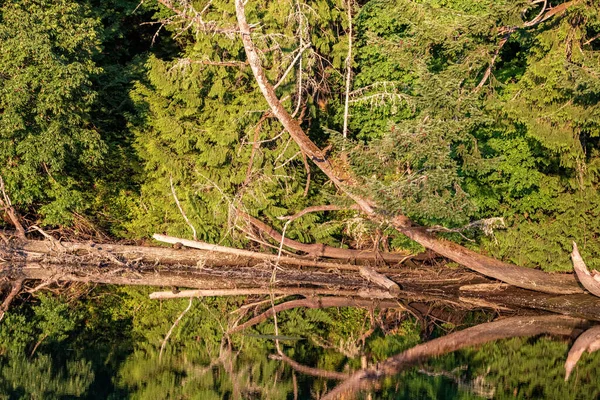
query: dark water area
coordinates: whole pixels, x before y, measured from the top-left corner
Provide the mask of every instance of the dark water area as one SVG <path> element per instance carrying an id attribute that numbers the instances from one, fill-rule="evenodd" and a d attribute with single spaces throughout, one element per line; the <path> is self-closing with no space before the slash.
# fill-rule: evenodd
<path id="1" fill-rule="evenodd" d="M 428 321 L 434 325 L 425 335 L 422 322 L 402 310 L 365 310 L 356 308 L 294 309 L 278 313 L 276 336 L 274 322 L 271 318 L 240 333 L 225 335 L 226 331 L 236 323 L 268 309 L 268 303 L 255 311 L 240 312 L 240 306 L 254 302 L 246 298 L 195 299 L 187 312 L 189 300 L 149 301 L 146 290 L 126 288 L 89 294 L 83 301 L 45 295 L 36 302 L 25 304 L 8 313 L 0 324 L 0 399 L 321 399 L 342 381 L 323 374 L 334 372 L 349 374 L 367 366 L 372 366 L 421 343 L 476 324 L 492 317 L 481 313 L 468 315 L 463 325 L 440 321 Z M 544 336 L 530 338 L 516 338 L 497 341 L 428 359 L 403 373 L 381 379 L 369 390 L 354 394 L 357 399 L 600 399 L 600 353 L 584 354 L 569 381 L 565 382 L 564 362 L 573 340 Z M 297 364 L 292 365 L 278 355 L 276 338 L 283 354 Z"/>

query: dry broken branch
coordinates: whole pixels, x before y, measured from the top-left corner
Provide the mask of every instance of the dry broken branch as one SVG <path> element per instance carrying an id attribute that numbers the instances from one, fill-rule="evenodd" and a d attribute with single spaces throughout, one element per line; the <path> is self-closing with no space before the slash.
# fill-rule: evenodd
<path id="1" fill-rule="evenodd" d="M 279 359 L 290 365 L 290 367 L 296 371 L 305 375 L 313 376 L 331 380 L 346 380 L 349 376 L 348 374 L 316 368 L 306 366 L 299 363 L 287 356 L 281 351 L 278 355 L 274 355 L 269 358 L 275 359 Z"/>
<path id="2" fill-rule="evenodd" d="M 277 305 L 273 307 L 261 314 L 231 329 L 228 333 L 233 333 L 241 331 L 258 324 L 266 320 L 279 312 L 295 308 L 312 308 L 310 309 L 337 307 L 359 307 L 382 308 L 399 308 L 404 309 L 404 307 L 400 302 L 392 300 L 372 300 L 343 297 L 314 297 L 304 299 L 288 301 Z"/>
<path id="3" fill-rule="evenodd" d="M 321 268 L 330 268 L 344 270 L 358 270 L 357 266 L 331 262 L 316 261 L 312 260 L 286 256 L 260 253 L 247 250 L 243 250 L 217 245 L 211 244 L 158 234 L 154 234 L 153 238 L 159 241 L 172 244 L 180 243 L 184 246 L 197 249 L 234 256 L 258 259 L 275 263 L 283 263 L 300 266 L 307 266 Z"/>
<path id="4" fill-rule="evenodd" d="M 192 231 L 194 241 L 195 240 L 197 240 L 197 235 L 195 227 L 192 225 L 184 211 L 177 197 L 173 183 L 172 175 L 169 175 L 170 188 L 172 193 L 172 195 L 179 210 L 186 223 L 190 228 Z"/>
<path id="5" fill-rule="evenodd" d="M 388 299 L 393 298 L 388 291 L 367 289 L 355 290 L 326 289 L 324 288 L 292 288 L 288 287 L 276 288 L 266 288 L 222 289 L 212 289 L 184 290 L 176 292 L 170 291 L 154 292 L 149 295 L 149 299 L 175 299 L 195 297 L 207 297 L 238 296 L 261 295 L 273 294 L 290 296 L 294 295 L 311 296 L 330 295 L 354 297 L 369 299 Z"/>
<path id="6" fill-rule="evenodd" d="M 4 210 L 17 231 L 17 235 L 22 239 L 26 238 L 25 230 L 19 219 L 18 214 L 13 206 L 9 196 L 6 192 L 2 176 L 0 176 L 0 193 L 3 197 L 0 197 L 0 207 Z"/>
<path id="7" fill-rule="evenodd" d="M 389 291 L 392 296 L 397 296 L 400 292 L 400 288 L 398 284 L 381 274 L 366 266 L 361 266 L 359 270 L 361 276 L 362 276 L 367 280 Z"/>
<path id="8" fill-rule="evenodd" d="M 573 242 L 573 251 L 571 255 L 572 260 L 575 271 L 579 280 L 586 290 L 587 290 L 594 295 L 600 297 L 600 275 L 596 270 L 590 273 L 578 250 L 578 248 L 575 242 Z"/>
<path id="9" fill-rule="evenodd" d="M 348 129 L 349 107 L 350 96 L 350 92 L 352 76 L 352 42 L 353 38 L 352 21 L 352 0 L 347 0 L 346 2 L 348 25 L 348 51 L 346 59 L 346 71 L 345 94 L 344 110 L 343 127 L 343 137 L 347 139 Z"/>
<path id="10" fill-rule="evenodd" d="M 277 217 L 281 220 L 286 220 L 293 221 L 309 213 L 315 212 L 330 211 L 337 211 L 346 209 L 348 207 L 344 207 L 335 205 L 323 205 L 319 206 L 314 206 L 308 207 L 295 214 L 291 216 L 287 216 Z"/>
<path id="11" fill-rule="evenodd" d="M 13 300 L 14 300 L 21 290 L 23 283 L 24 279 L 19 279 L 11 283 L 11 290 L 6 297 L 0 306 L 0 321 L 2 320 L 5 314 Z"/>
<path id="12" fill-rule="evenodd" d="M 314 257 L 322 257 L 338 259 L 359 260 L 382 260 L 393 263 L 400 263 L 406 260 L 411 255 L 406 252 L 389 253 L 385 252 L 368 251 L 338 248 L 329 246 L 322 244 L 305 244 L 286 238 L 284 245 L 292 249 L 305 252 Z M 236 212 L 251 224 L 278 242 L 283 243 L 283 236 L 273 228 L 259 220 L 239 210 Z M 287 223 L 293 221 L 293 219 L 289 219 Z"/>
<path id="13" fill-rule="evenodd" d="M 193 302 L 193 298 L 189 298 L 189 303 L 186 309 L 180 314 L 171 327 L 167 333 L 161 345 L 159 355 L 159 362 L 161 361 L 163 352 L 167 342 L 171 335 L 174 329 L 179 323 L 185 314 L 189 311 L 191 307 Z"/>

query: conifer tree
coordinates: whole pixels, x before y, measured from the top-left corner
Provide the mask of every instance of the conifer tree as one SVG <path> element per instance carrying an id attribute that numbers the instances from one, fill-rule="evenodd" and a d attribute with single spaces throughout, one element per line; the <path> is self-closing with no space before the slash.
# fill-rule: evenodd
<path id="1" fill-rule="evenodd" d="M 71 216 L 70 211 L 82 210 L 85 202 L 84 188 L 79 178 L 88 169 L 100 165 L 106 148 L 90 118 L 90 109 L 97 95 L 91 84 L 91 76 L 99 72 L 91 57 L 99 50 L 98 23 L 86 5 L 71 1 L 24 0 L 4 2 L 0 13 L 0 170 L 15 205 L 22 207 L 34 206 L 50 225 L 69 222 Z"/>

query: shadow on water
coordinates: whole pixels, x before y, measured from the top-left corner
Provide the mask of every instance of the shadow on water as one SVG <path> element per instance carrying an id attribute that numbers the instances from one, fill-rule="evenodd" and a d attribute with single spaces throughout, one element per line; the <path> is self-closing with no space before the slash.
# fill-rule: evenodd
<path id="1" fill-rule="evenodd" d="M 588 399 L 599 398 L 600 353 L 584 354 L 568 382 L 564 381 L 564 363 L 572 341 L 568 333 L 576 324 L 561 328 L 564 336 L 533 336 L 487 341 L 504 328 L 486 323 L 491 317 L 482 313 L 471 313 L 464 316 L 462 324 L 436 321 L 427 338 L 423 339 L 424 325 L 407 312 L 398 309 L 370 310 L 356 308 L 306 309 L 287 310 L 278 314 L 276 335 L 273 318 L 238 333 L 224 335 L 233 326 L 269 308 L 268 304 L 240 310 L 241 305 L 254 302 L 246 298 L 211 298 L 197 300 L 176 326 L 172 325 L 188 304 L 188 300 L 150 301 L 143 289 L 124 288 L 112 293 L 97 293 L 79 302 L 45 295 L 34 305 L 24 305 L 10 312 L 0 324 L 0 398 L 11 399 L 122 399 L 298 399 L 323 398 L 348 377 L 365 367 L 387 372 L 372 380 L 367 390 L 352 392 L 352 397 L 370 399 L 496 399 L 511 398 Z M 493 334 L 480 328 L 479 345 L 472 347 L 467 344 L 457 351 L 448 352 L 443 339 L 470 326 L 490 326 Z M 417 355 L 420 361 L 395 374 L 388 358 L 393 356 L 397 367 L 420 348 L 436 357 Z M 558 332 L 554 326 L 545 333 Z M 163 342 L 171 327 L 172 335 Z"/>

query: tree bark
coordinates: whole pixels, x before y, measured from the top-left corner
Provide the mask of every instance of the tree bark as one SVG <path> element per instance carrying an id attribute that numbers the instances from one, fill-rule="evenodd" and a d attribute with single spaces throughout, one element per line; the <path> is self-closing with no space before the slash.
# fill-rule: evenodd
<path id="1" fill-rule="evenodd" d="M 400 263 L 411 257 L 408 252 L 400 253 L 379 252 L 337 248 L 320 244 L 306 244 L 298 242 L 288 238 L 284 239 L 282 235 L 272 227 L 257 219 L 237 209 L 238 215 L 263 232 L 278 242 L 284 241 L 283 245 L 292 249 L 308 253 L 310 256 L 317 257 L 352 260 L 368 260 L 372 261 L 381 260 L 391 263 Z"/>

